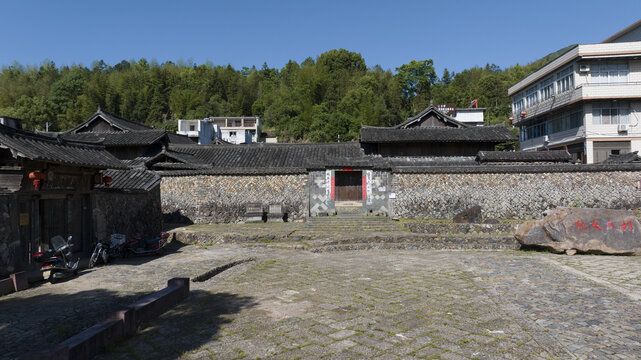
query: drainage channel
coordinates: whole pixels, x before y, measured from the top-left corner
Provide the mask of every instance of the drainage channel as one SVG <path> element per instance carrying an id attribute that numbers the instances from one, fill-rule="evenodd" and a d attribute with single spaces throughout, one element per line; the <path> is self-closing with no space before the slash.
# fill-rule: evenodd
<path id="1" fill-rule="evenodd" d="M 242 263 L 250 262 L 256 260 L 253 258 L 244 259 L 235 261 L 216 267 L 208 271 L 193 278 L 191 282 L 203 282 L 208 280 L 218 274 L 237 265 L 244 264 Z"/>

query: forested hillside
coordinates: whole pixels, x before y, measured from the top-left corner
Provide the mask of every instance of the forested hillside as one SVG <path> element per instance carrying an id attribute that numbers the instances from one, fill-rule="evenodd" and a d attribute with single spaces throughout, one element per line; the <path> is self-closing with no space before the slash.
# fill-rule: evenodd
<path id="1" fill-rule="evenodd" d="M 158 63 L 145 60 L 124 61 L 112 66 L 98 60 L 90 67 L 79 65 L 58 67 L 48 60 L 39 66 L 12 65 L 3 67 L 0 73 L 0 115 L 25 119 L 24 128 L 44 130 L 48 121 L 53 131 L 69 129 L 95 112 L 98 107 L 146 125 L 176 129 L 176 119 L 196 119 L 211 116 L 259 115 L 264 120 L 264 127 L 275 132 L 281 141 L 307 141 L 318 142 L 356 139 L 361 125 L 387 126 L 397 124 L 426 107 L 431 102 L 467 107 L 473 99 L 479 99 L 479 106 L 487 108 L 486 117 L 490 124 L 506 122 L 510 111 L 510 100 L 507 94 L 507 88 L 568 49 L 566 48 L 525 66 L 516 65 L 503 70 L 494 65 L 470 68 L 459 73 L 451 73 L 446 69 L 440 77 L 436 74 L 432 60 L 411 61 L 391 71 L 376 65 L 368 67 L 360 54 L 341 49 L 328 51 L 315 58 L 308 58 L 301 63 L 291 61 L 281 69 L 270 68 L 266 63 L 260 68 L 234 69 L 231 65 Z"/>

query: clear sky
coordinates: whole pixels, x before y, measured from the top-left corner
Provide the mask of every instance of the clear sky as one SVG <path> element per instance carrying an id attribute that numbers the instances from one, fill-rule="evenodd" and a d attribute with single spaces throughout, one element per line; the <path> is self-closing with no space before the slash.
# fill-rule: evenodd
<path id="1" fill-rule="evenodd" d="M 378 65 L 391 70 L 412 60 L 433 59 L 439 76 L 445 67 L 456 72 L 473 66 L 494 63 L 503 68 L 518 63 L 525 64 L 571 44 L 599 42 L 641 18 L 641 0 L 607 1 L 565 0 L 503 1 L 421 1 L 407 0 L 385 1 L 368 0 L 342 1 L 327 0 L 321 1 L 196 1 L 184 0 L 163 1 L 108 0 L 60 1 L 0 0 L 0 65 L 9 65 L 16 61 L 24 65 L 36 65 L 47 59 L 59 65 L 82 64 L 88 66 L 100 59 L 112 65 L 123 60 L 146 58 L 160 62 L 181 60 L 198 63 L 209 61 L 217 65 L 230 64 L 236 68 L 255 65 L 259 68 L 265 61 L 271 67 L 282 68 L 290 58 L 298 62 L 334 48 L 342 48 L 361 53 L 368 66 Z"/>

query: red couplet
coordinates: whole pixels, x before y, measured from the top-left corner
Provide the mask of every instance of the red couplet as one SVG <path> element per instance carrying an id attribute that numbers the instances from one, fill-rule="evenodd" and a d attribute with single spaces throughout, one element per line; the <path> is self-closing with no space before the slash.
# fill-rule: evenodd
<path id="1" fill-rule="evenodd" d="M 362 197 L 363 199 L 367 199 L 367 180 L 366 176 L 363 176 L 362 179 Z"/>
<path id="2" fill-rule="evenodd" d="M 335 199 L 335 177 L 332 176 L 331 179 L 331 199 Z"/>

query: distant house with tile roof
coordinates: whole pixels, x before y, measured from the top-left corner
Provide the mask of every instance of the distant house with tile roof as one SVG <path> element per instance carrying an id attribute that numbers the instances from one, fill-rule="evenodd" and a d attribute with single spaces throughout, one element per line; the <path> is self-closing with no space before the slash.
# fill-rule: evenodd
<path id="1" fill-rule="evenodd" d="M 388 157 L 399 156 L 474 156 L 480 151 L 493 151 L 496 145 L 518 139 L 507 128 L 501 125 L 491 126 L 471 126 L 441 112 L 435 106 L 431 106 L 415 116 L 409 118 L 404 122 L 398 125 L 390 127 L 381 127 L 363 126 L 360 131 L 360 141 L 367 154 L 377 154 Z"/>

